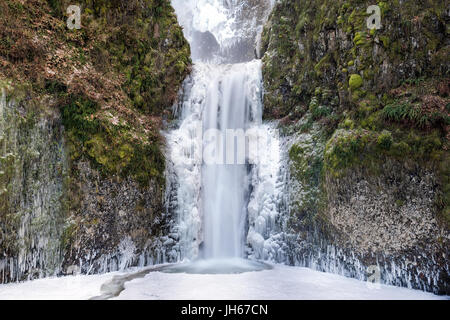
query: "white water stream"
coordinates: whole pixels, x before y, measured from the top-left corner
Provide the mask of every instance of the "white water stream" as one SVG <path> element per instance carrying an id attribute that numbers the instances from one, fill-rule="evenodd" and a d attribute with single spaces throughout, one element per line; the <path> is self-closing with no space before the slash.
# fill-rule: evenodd
<path id="1" fill-rule="evenodd" d="M 261 1 L 260 7 L 253 10 L 255 17 L 240 21 L 240 14 L 246 10 L 246 2 L 210 0 L 184 1 L 173 0 L 173 4 L 180 22 L 193 49 L 194 71 L 184 86 L 179 105 L 174 110 L 179 119 L 179 126 L 167 134 L 169 150 L 169 173 L 171 200 L 176 221 L 174 232 L 179 242 L 173 255 L 179 260 L 192 260 L 200 257 L 208 259 L 245 258 L 251 253 L 257 252 L 256 258 L 263 258 L 264 240 L 269 234 L 278 213 L 276 204 L 281 201 L 280 164 L 280 144 L 273 125 L 262 123 L 262 84 L 261 61 L 257 59 L 248 60 L 247 46 L 239 44 L 251 42 L 256 47 L 256 36 L 261 27 L 256 21 L 263 22 L 270 9 L 270 1 Z M 250 148 L 248 132 L 257 132 L 256 149 Z M 228 55 L 230 46 L 234 48 L 234 59 L 241 62 L 231 64 Z M 218 48 L 214 54 L 210 54 L 211 42 Z M 250 29 L 241 30 L 242 25 L 247 25 Z M 249 20 L 254 22 L 249 25 L 244 22 Z"/>

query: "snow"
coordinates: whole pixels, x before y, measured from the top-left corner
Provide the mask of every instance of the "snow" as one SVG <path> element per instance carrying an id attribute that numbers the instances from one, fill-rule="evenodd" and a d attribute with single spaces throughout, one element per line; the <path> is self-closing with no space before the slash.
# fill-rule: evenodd
<path id="1" fill-rule="evenodd" d="M 5 284 L 0 285 L 0 300 L 86 300 L 90 298 L 102 294 L 100 289 L 102 284 L 111 280 L 116 275 L 122 274 L 116 272 L 100 275 L 85 275 L 69 276 L 56 278 L 56 277 L 40 279 L 26 282 Z"/>
<path id="2" fill-rule="evenodd" d="M 237 274 L 171 274 L 159 272 L 149 273 L 145 278 L 137 279 L 125 284 L 125 290 L 115 299 L 136 299 L 211 300 L 292 300 L 341 299 L 345 300 L 358 299 L 390 300 L 411 299 L 445 299 L 449 297 L 441 297 L 420 291 L 390 286 L 380 285 L 378 290 L 373 284 L 332 274 L 318 272 L 310 269 L 277 265 L 270 270 Z"/>
<path id="3" fill-rule="evenodd" d="M 172 0 L 171 3 L 177 13 L 177 17 L 184 29 L 184 34 L 191 44 L 192 46 L 193 38 L 193 32 L 196 31 L 204 32 L 208 31 L 212 33 L 219 44 L 223 46 L 234 38 L 238 37 L 239 30 L 233 29 L 234 20 L 232 16 L 233 11 L 225 8 L 219 0 L 197 0 L 193 1 L 179 0 Z"/>
<path id="4" fill-rule="evenodd" d="M 281 149 L 282 143 L 278 131 L 273 123 L 264 123 L 257 128 L 264 137 L 262 147 L 257 148 L 256 159 L 255 163 L 259 165 L 253 167 L 251 174 L 251 183 L 253 188 L 247 209 L 249 228 L 247 236 L 247 242 L 251 249 L 250 258 L 280 262 L 283 252 L 281 248 L 282 244 L 278 243 L 277 237 L 280 233 L 282 228 L 280 216 L 287 213 L 283 205 L 286 181 L 286 160 Z"/>
<path id="5" fill-rule="evenodd" d="M 383 285 L 377 285 L 333 274 L 318 272 L 310 269 L 278 265 L 274 265 L 272 269 L 255 272 L 248 272 L 237 274 L 203 274 L 169 273 L 158 271 L 150 272 L 144 277 L 135 279 L 125 283 L 125 288 L 116 299 L 136 300 L 197 300 L 202 299 L 209 300 L 228 299 L 259 300 L 305 300 L 324 299 L 329 300 L 340 299 L 349 300 L 353 299 L 396 300 L 402 299 L 410 300 L 435 299 L 448 300 L 449 296 L 439 296 L 416 290 Z M 86 299 L 101 295 L 101 285 L 111 280 L 116 275 L 124 275 L 124 273 L 110 273 L 105 275 L 75 276 L 43 279 L 15 284 L 0 285 L 0 299 Z"/>

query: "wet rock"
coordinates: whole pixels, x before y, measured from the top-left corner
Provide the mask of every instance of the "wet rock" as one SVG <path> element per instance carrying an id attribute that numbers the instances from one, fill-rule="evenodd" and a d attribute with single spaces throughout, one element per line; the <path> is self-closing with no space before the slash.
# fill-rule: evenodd
<path id="1" fill-rule="evenodd" d="M 214 55 L 218 53 L 220 49 L 220 46 L 215 37 L 211 32 L 207 31 L 206 32 L 194 31 L 193 34 L 193 44 L 191 48 L 193 56 L 198 57 L 199 59 L 207 61 L 213 59 Z"/>

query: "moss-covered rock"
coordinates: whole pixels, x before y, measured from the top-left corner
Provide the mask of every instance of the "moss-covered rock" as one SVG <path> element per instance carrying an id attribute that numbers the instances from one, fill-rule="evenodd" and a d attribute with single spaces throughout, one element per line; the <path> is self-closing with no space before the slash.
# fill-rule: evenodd
<path id="1" fill-rule="evenodd" d="M 265 118 L 283 119 L 284 131 L 294 135 L 313 136 L 319 127 L 324 136 L 322 144 L 308 149 L 294 145 L 291 150 L 292 184 L 307 185 L 305 175 L 316 167 L 314 163 L 321 163 L 320 177 L 316 187 L 320 192 L 311 194 L 300 188 L 298 194 L 291 195 L 292 230 L 299 240 L 299 256 L 316 256 L 319 261 L 331 245 L 345 251 L 358 249 L 365 264 L 374 261 L 370 256 L 384 254 L 383 249 L 376 250 L 375 240 L 365 237 L 353 238 L 358 232 L 351 225 L 365 222 L 364 209 L 383 219 L 395 219 L 390 210 L 400 204 L 405 215 L 413 215 L 413 204 L 419 204 L 425 221 L 437 227 L 428 240 L 424 240 L 428 231 L 419 232 L 419 223 L 407 230 L 422 240 L 412 241 L 385 259 L 418 258 L 417 247 L 431 259 L 447 255 L 444 248 L 449 242 L 448 175 L 449 159 L 449 64 L 441 58 L 449 53 L 447 24 L 449 20 L 447 7 L 440 1 L 413 2 L 387 1 L 377 3 L 381 10 L 381 29 L 368 30 L 366 7 L 375 4 L 370 1 L 281 0 L 275 7 L 264 29 L 262 38 Z M 444 284 L 448 276 L 448 263 L 440 259 L 440 266 L 422 265 L 429 272 L 415 286 L 437 292 L 449 292 Z M 361 181 L 385 188 L 384 192 L 396 194 L 396 185 L 404 185 L 408 199 L 376 199 L 380 195 L 378 188 L 359 190 L 353 186 L 362 186 Z M 417 187 L 428 190 L 428 195 L 419 194 L 407 187 L 406 181 L 415 181 Z M 427 278 L 439 272 L 439 286 L 427 285 Z M 395 240 L 384 238 L 385 243 L 377 243 L 392 248 L 400 244 Z M 360 261 L 351 266 L 346 262 L 348 270 L 361 266 Z M 319 158 L 312 161 L 305 155 L 315 154 Z M 393 183 L 391 169 L 398 172 Z M 367 240 L 370 245 L 363 248 L 359 244 Z M 364 210 L 355 208 L 352 203 L 358 203 Z M 349 224 L 345 222 L 346 211 L 348 215 Z M 416 269 L 411 275 L 418 276 Z"/>
<path id="2" fill-rule="evenodd" d="M 265 27 L 262 38 L 262 48 L 265 53 L 263 71 L 266 93 L 265 98 L 266 118 L 286 116 L 300 104 L 308 105 L 317 87 L 327 88 L 339 94 L 339 107 L 348 108 L 366 95 L 362 91 L 352 99 L 348 89 L 353 75 L 364 75 L 364 90 L 374 93 L 378 98 L 391 88 L 395 88 L 408 78 L 432 77 L 448 77 L 448 64 L 439 58 L 444 53 L 448 55 L 449 47 L 445 41 L 447 12 L 444 3 L 437 1 L 429 1 L 425 4 L 392 2 L 380 2 L 382 25 L 382 29 L 371 31 L 367 29 L 367 6 L 374 4 L 369 1 L 355 1 L 342 0 L 331 2 L 323 0 L 284 0 L 275 6 L 269 21 Z M 354 76 L 355 81 L 356 89 L 360 87 L 360 79 Z"/>
<path id="3" fill-rule="evenodd" d="M 31 139 L 16 144 L 11 135 L 0 138 L 3 151 L 19 147 L 24 149 L 19 159 L 2 155 L 0 166 L 0 265 L 3 271 L 0 282 L 63 273 L 72 265 L 80 265 L 83 271 L 108 271 L 138 263 L 138 258 L 147 263 L 159 261 L 157 253 L 158 238 L 165 225 L 163 202 L 165 160 L 162 152 L 163 144 L 160 132 L 163 119 L 172 115 L 171 109 L 183 81 L 191 69 L 190 50 L 169 0 L 82 0 L 75 3 L 81 7 L 81 29 L 68 30 L 66 23 L 67 16 L 66 9 L 73 1 L 36 0 L 24 1 L 6 0 L 0 2 L 0 87 L 10 87 L 8 99 L 14 99 L 15 120 L 10 123 L 23 136 Z M 121 266 L 123 246 L 133 247 L 135 256 Z M 61 159 L 49 160 L 63 154 L 66 166 L 48 174 Z M 42 243 L 48 233 L 52 233 L 46 250 L 32 243 Z M 31 223 L 35 229 L 20 231 L 24 236 L 22 240 L 17 236 L 21 225 L 27 226 Z M 47 189 L 56 185 L 57 180 L 59 188 L 50 195 Z M 41 141 L 43 136 L 51 136 L 47 146 Z M 40 211 L 47 220 L 33 219 Z M 41 209 L 33 208 L 31 203 L 40 203 Z M 28 182 L 32 174 L 35 180 L 34 184 Z M 7 78 L 8 86 L 2 85 Z"/>
<path id="4" fill-rule="evenodd" d="M 361 76 L 357 74 L 352 74 L 349 79 L 349 86 L 351 90 L 355 90 L 359 88 L 363 85 L 363 81 Z"/>
<path id="5" fill-rule="evenodd" d="M 0 3 L 2 29 L 0 32 L 3 40 L 0 44 L 0 64 L 4 66 L 1 73 L 16 83 L 30 82 L 36 94 L 53 96 L 52 107 L 59 107 L 62 111 L 72 162 L 83 157 L 91 160 L 93 165 L 106 175 L 131 176 L 144 184 L 155 177 L 163 184 L 164 159 L 160 150 L 161 144 L 159 133 L 162 117 L 172 115 L 169 109 L 174 102 L 182 82 L 190 70 L 191 65 L 189 44 L 184 38 L 173 9 L 168 0 L 147 1 L 141 0 L 127 1 L 126 5 L 121 1 L 86 0 L 77 2 L 81 9 L 81 29 L 69 30 L 66 25 L 68 1 L 34 0 L 22 5 L 10 0 Z"/>

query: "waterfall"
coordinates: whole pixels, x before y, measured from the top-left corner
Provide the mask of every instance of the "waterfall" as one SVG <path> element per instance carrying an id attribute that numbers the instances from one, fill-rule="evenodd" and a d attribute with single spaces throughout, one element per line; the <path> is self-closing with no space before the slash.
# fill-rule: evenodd
<path id="1" fill-rule="evenodd" d="M 219 155 L 218 164 L 204 164 L 202 168 L 202 191 L 201 195 L 204 218 L 204 245 L 206 258 L 229 257 L 243 257 L 243 250 L 244 232 L 246 212 L 246 201 L 250 186 L 247 175 L 247 169 L 245 164 L 232 160 L 230 165 L 222 159 L 235 154 L 234 150 L 227 144 L 235 142 L 228 140 L 223 142 L 225 129 L 247 129 L 256 115 L 261 113 L 260 102 L 261 90 L 260 64 L 258 60 L 250 63 L 231 66 L 225 69 L 218 68 L 219 72 L 208 89 L 203 116 L 203 127 L 204 133 L 211 129 L 216 129 L 220 131 L 221 135 L 216 143 L 220 145 L 216 148 Z"/>
<path id="2" fill-rule="evenodd" d="M 176 127 L 166 133 L 168 149 L 168 207 L 174 218 L 171 236 L 178 242 L 169 254 L 173 260 L 190 260 L 201 257 L 209 259 L 253 257 L 259 259 L 279 256 L 280 246 L 271 238 L 277 230 L 276 223 L 282 200 L 283 176 L 280 166 L 282 162 L 280 142 L 274 124 L 262 123 L 262 84 L 261 61 L 254 58 L 257 35 L 270 9 L 270 1 L 261 1 L 261 5 L 250 7 L 244 2 L 210 0 L 184 1 L 172 1 L 187 38 L 191 44 L 194 67 L 192 74 L 185 82 L 178 104 L 173 107 L 178 121 Z M 256 151 L 250 147 L 255 140 Z M 242 29 L 243 24 L 251 28 Z"/>

